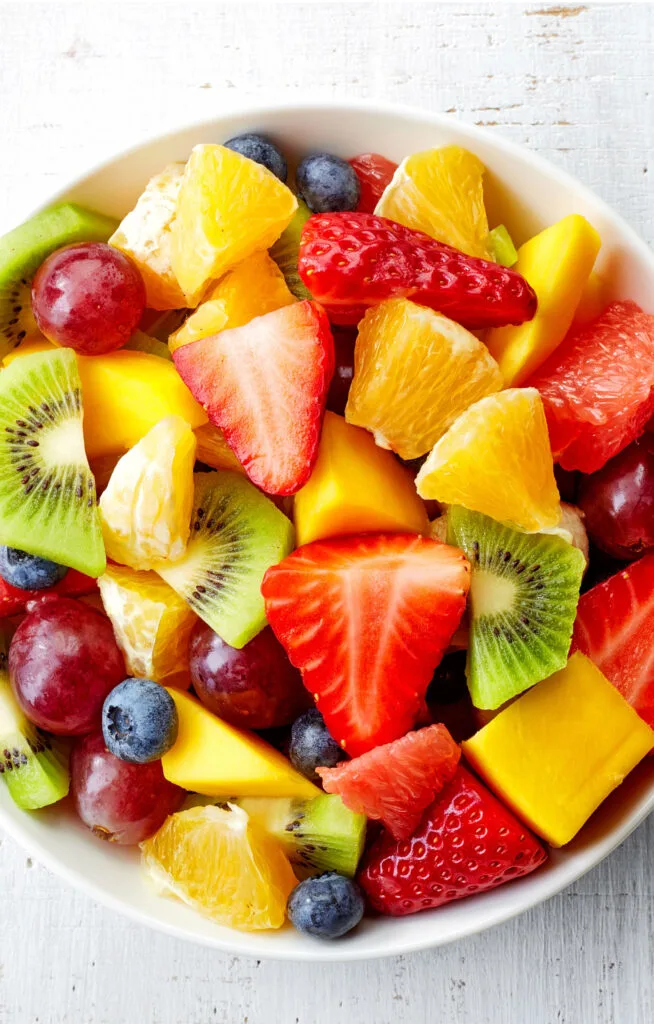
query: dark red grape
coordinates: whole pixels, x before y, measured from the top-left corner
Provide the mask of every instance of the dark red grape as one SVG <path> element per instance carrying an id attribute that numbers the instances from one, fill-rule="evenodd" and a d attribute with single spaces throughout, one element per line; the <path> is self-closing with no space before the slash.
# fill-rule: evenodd
<path id="1" fill-rule="evenodd" d="M 39 727 L 57 735 L 72 736 L 87 733 L 100 726 L 102 706 L 107 695 L 126 675 L 124 660 L 115 640 L 111 624 L 105 616 L 81 602 L 52 595 L 27 604 L 28 613 L 13 637 L 9 653 L 9 667 L 11 683 L 18 702 L 28 719 Z"/>
<path id="2" fill-rule="evenodd" d="M 111 352 L 123 346 L 133 334 L 142 316 L 145 304 L 145 287 L 138 269 L 130 259 L 117 249 L 103 243 L 80 243 L 59 249 L 47 258 L 38 270 L 32 285 L 32 308 L 40 330 L 51 341 L 86 355 L 96 355 Z"/>
<path id="3" fill-rule="evenodd" d="M 560 496 L 562 501 L 575 504 L 576 502 L 578 486 L 581 475 L 578 471 L 574 470 L 570 471 L 564 469 L 556 463 L 554 466 L 554 473 Z"/>
<path id="4" fill-rule="evenodd" d="M 268 626 L 240 650 L 230 647 L 206 624 L 199 622 L 192 633 L 189 647 L 191 680 L 197 695 L 204 705 L 221 718 L 235 725 L 253 729 L 267 729 L 287 725 L 312 702 L 302 683 L 299 672 L 291 665 L 284 650 Z"/>
<path id="5" fill-rule="evenodd" d="M 356 329 L 332 326 L 332 331 L 334 340 L 335 356 L 335 368 L 327 399 L 327 409 L 340 415 L 344 415 L 345 408 L 354 371 L 354 351 L 357 334 Z"/>
<path id="6" fill-rule="evenodd" d="M 579 492 L 579 504 L 586 516 L 585 524 L 592 541 L 605 553 L 623 560 L 634 560 L 654 549 L 654 434 L 645 434 L 612 459 L 600 470 L 589 476 L 582 477 Z"/>
<path id="7" fill-rule="evenodd" d="M 102 733 L 95 732 L 77 741 L 73 747 L 70 760 L 71 792 L 77 813 L 86 826 L 98 837 L 122 845 L 134 845 L 148 838 L 158 830 L 168 816 L 178 810 L 184 797 L 184 791 L 164 778 L 160 760 L 144 764 L 134 764 L 118 759 L 106 749 Z"/>

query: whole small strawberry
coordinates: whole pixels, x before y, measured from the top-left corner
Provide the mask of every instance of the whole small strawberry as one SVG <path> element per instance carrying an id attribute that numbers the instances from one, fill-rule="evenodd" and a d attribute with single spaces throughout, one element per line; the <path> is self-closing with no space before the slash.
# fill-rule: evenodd
<path id="1" fill-rule="evenodd" d="M 385 830 L 370 849 L 365 859 L 358 879 L 372 907 L 382 913 L 395 916 L 407 915 L 490 889 L 535 870 L 546 860 L 546 852 L 536 838 L 465 768 L 459 767 L 454 777 L 426 811 L 418 828 L 410 839 L 397 841 Z"/>
<path id="2" fill-rule="evenodd" d="M 469 329 L 520 324 L 533 318 L 537 307 L 536 293 L 520 274 L 495 263 L 467 255 L 422 233 L 370 213 L 351 212 L 322 214 L 309 218 L 303 230 L 299 253 L 298 268 L 301 278 L 316 300 L 324 306 L 332 322 L 342 324 L 358 323 L 368 307 L 390 298 L 409 298 L 446 315 Z"/>

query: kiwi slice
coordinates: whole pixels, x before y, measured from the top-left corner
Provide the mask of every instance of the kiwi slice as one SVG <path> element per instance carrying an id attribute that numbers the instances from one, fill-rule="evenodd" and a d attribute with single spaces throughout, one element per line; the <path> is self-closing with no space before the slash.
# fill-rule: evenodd
<path id="1" fill-rule="evenodd" d="M 0 360 L 13 349 L 25 343 L 42 338 L 31 310 L 31 284 L 33 276 L 46 257 L 61 246 L 81 241 L 107 241 L 117 226 L 117 221 L 71 203 L 61 203 L 45 209 L 0 238 Z"/>
<path id="2" fill-rule="evenodd" d="M 300 300 L 312 299 L 313 297 L 300 278 L 298 271 L 298 256 L 301 236 L 304 225 L 311 215 L 311 211 L 302 200 L 298 199 L 298 208 L 293 218 L 278 240 L 274 244 L 270 250 L 270 254 L 284 275 L 289 290 Z"/>
<path id="3" fill-rule="evenodd" d="M 493 258 L 498 263 L 509 268 L 515 265 L 518 259 L 518 253 L 507 229 L 502 223 L 488 233 L 488 247 Z"/>
<path id="4" fill-rule="evenodd" d="M 242 798 L 236 802 L 247 812 L 252 821 L 274 837 L 283 845 L 296 874 L 300 878 L 325 871 L 335 871 L 354 877 L 364 846 L 366 830 L 366 816 L 349 811 L 338 795 L 322 795 L 315 798 L 306 800 L 295 798 Z"/>
<path id="5" fill-rule="evenodd" d="M 70 349 L 61 348 L 23 356 L 0 373 L 0 543 L 46 558 L 94 577 L 102 575 L 106 562 L 97 504 L 95 482 L 86 457 L 83 438 L 81 386 L 75 353 Z"/>
<path id="6" fill-rule="evenodd" d="M 453 506 L 448 509 L 448 541 L 466 552 L 472 568 L 470 595 L 470 637 L 466 673 L 472 702 L 478 709 L 494 709 L 566 665 L 585 562 L 583 553 L 558 536 L 522 533 L 481 514 Z"/>
<path id="7" fill-rule="evenodd" d="M 22 809 L 33 810 L 55 803 L 67 795 L 69 787 L 69 777 L 66 754 L 60 746 L 56 745 L 29 723 L 17 703 L 11 688 L 7 668 L 7 638 L 0 634 L 0 772 L 15 803 Z"/>
<path id="8" fill-rule="evenodd" d="M 226 643 L 240 649 L 266 625 L 261 585 L 266 570 L 284 558 L 294 547 L 294 529 L 289 519 L 242 475 L 233 471 L 196 473 L 190 539 L 184 557 L 176 563 L 157 566 L 158 573 Z"/>

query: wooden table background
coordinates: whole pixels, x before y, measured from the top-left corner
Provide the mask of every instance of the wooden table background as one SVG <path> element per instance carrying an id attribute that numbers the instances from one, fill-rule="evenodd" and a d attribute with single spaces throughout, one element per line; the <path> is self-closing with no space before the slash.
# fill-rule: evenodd
<path id="1" fill-rule="evenodd" d="M 110 152 L 184 121 L 209 117 L 244 98 L 288 94 L 354 95 L 415 103 L 488 128 L 534 149 L 576 174 L 616 207 L 651 244 L 654 240 L 652 161 L 654 154 L 654 9 L 650 3 L 562 6 L 507 4 L 362 4 L 30 3 L 0 3 L 0 228 L 9 229 L 44 196 Z M 94 904 L 39 867 L 8 837 L 1 839 L 0 1024 L 352 1024 L 647 1024 L 654 1020 L 654 815 L 610 859 L 558 897 L 510 924 L 432 953 L 352 965 L 295 965 L 237 959 L 156 935 Z"/>

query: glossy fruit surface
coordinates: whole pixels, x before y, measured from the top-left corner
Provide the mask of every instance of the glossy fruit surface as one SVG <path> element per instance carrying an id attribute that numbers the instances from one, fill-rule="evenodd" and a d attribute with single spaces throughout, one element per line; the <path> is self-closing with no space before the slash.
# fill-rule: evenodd
<path id="1" fill-rule="evenodd" d="M 349 163 L 339 157 L 328 153 L 319 152 L 310 154 L 300 161 L 296 171 L 296 180 L 299 194 L 313 213 L 356 210 L 360 197 L 360 188 L 358 176 Z"/>
<path id="2" fill-rule="evenodd" d="M 654 550 L 654 435 L 645 433 L 592 475 L 582 477 L 579 487 L 579 504 L 585 515 L 586 527 L 594 543 L 610 556 L 631 561 Z"/>
<path id="3" fill-rule="evenodd" d="M 288 916 L 294 927 L 302 933 L 326 940 L 340 938 L 358 925 L 364 914 L 365 904 L 362 892 L 358 884 L 350 878 L 335 872 L 329 872 L 302 881 L 292 892 L 288 902 Z"/>
<path id="4" fill-rule="evenodd" d="M 258 729 L 277 728 L 291 723 L 302 708 L 307 706 L 310 699 L 303 686 L 299 672 L 291 664 L 283 648 L 268 626 L 240 649 L 229 646 L 206 623 L 198 622 L 191 637 L 189 652 L 191 680 L 197 695 L 204 705 L 221 719 L 243 728 Z"/>
<path id="5" fill-rule="evenodd" d="M 71 791 L 76 812 L 85 825 L 99 838 L 121 845 L 134 845 L 146 839 L 159 829 L 167 817 L 179 808 L 184 796 L 183 791 L 165 780 L 159 760 L 148 764 L 131 764 L 116 757 L 107 750 L 102 734 L 99 730 L 78 740 L 73 747 L 70 760 L 71 780 Z"/>
<path id="6" fill-rule="evenodd" d="M 86 355 L 105 354 L 122 347 L 130 338 L 140 321 L 145 305 L 145 286 L 136 265 L 120 251 L 104 243 L 79 243 L 58 250 L 46 259 L 35 276 L 32 286 L 32 308 L 40 330 L 51 341 Z"/>
<path id="7" fill-rule="evenodd" d="M 265 167 L 281 181 L 285 183 L 287 176 L 287 162 L 279 148 L 266 137 L 255 133 L 245 133 L 231 138 L 224 143 L 225 147 L 232 150 Z"/>
<path id="8" fill-rule="evenodd" d="M 385 830 L 365 857 L 358 878 L 370 904 L 380 913 L 400 916 L 439 906 L 454 900 L 491 889 L 534 870 L 547 860 L 545 850 L 530 832 L 465 768 L 459 767 L 454 777 L 426 811 L 416 832 L 409 840 L 396 840 Z"/>
<path id="9" fill-rule="evenodd" d="M 344 750 L 336 742 L 328 731 L 320 711 L 316 708 L 311 708 L 297 718 L 292 727 L 289 748 L 289 758 L 294 767 L 310 780 L 320 786 L 320 778 L 316 771 L 319 766 L 332 768 L 346 757 Z"/>
<path id="10" fill-rule="evenodd" d="M 378 153 L 364 153 L 352 158 L 348 161 L 355 171 L 359 180 L 360 188 L 360 196 L 357 210 L 361 212 L 374 213 L 375 208 L 385 189 L 390 182 L 396 170 L 398 165 Z"/>
<path id="11" fill-rule="evenodd" d="M 65 578 L 68 568 L 50 560 L 38 557 L 19 550 L 2 545 L 0 549 L 0 577 L 11 586 L 24 591 L 44 589 L 50 589 Z"/>
<path id="12" fill-rule="evenodd" d="M 144 764 L 160 759 L 175 742 L 178 730 L 178 717 L 175 703 L 165 688 L 152 680 L 136 678 L 127 678 L 112 690 L 105 700 L 102 711 L 102 730 L 105 743 L 109 751 L 120 759 L 131 763 Z"/>
<path id="13" fill-rule="evenodd" d="M 12 586 L 5 581 L 0 574 L 0 619 L 23 613 L 28 602 L 34 601 L 43 596 L 54 594 L 69 597 L 76 597 L 94 593 L 97 589 L 97 580 L 82 574 L 75 570 L 69 570 L 65 577 L 53 587 L 42 590 L 25 590 Z"/>
<path id="14" fill-rule="evenodd" d="M 9 671 L 13 690 L 22 709 L 31 722 L 41 728 L 58 735 L 71 736 L 87 733 L 99 726 L 103 701 L 112 688 L 125 678 L 124 660 L 115 640 L 111 624 L 103 615 L 79 601 L 52 595 L 28 606 L 28 614 L 15 633 L 9 652 Z"/>

